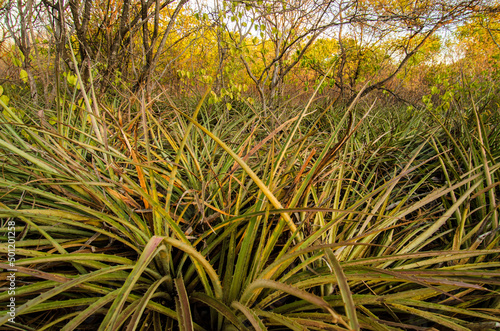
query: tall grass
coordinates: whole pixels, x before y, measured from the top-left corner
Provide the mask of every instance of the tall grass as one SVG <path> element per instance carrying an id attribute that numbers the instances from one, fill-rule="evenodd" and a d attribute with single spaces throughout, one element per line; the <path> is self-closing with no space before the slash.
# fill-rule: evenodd
<path id="1" fill-rule="evenodd" d="M 17 313 L 15 325 L 3 311 L 0 325 L 26 330 L 168 330 L 172 329 L 191 330 L 422 330 L 426 328 L 461 330 L 493 329 L 500 325 L 498 224 L 499 168 L 499 134 L 495 124 L 500 114 L 482 112 L 479 106 L 454 110 L 452 126 L 438 114 L 423 110 L 405 111 L 352 104 L 349 109 L 280 109 L 276 126 L 272 128 L 256 107 L 249 104 L 233 105 L 232 111 L 205 103 L 206 94 L 181 106 L 161 95 L 149 103 L 140 95 L 126 100 L 89 97 L 82 103 L 79 90 L 64 95 L 59 112 L 44 111 L 51 120 L 39 122 L 37 105 L 15 104 L 15 108 L 0 101 L 0 156 L 1 160 L 0 193 L 1 240 L 6 243 L 8 220 L 16 221 Z M 0 298 L 4 304 L 10 299 L 5 291 Z"/>

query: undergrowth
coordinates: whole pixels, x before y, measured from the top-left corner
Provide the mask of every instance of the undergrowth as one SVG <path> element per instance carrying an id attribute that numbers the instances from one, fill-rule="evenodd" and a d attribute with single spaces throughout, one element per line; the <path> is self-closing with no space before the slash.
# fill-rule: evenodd
<path id="1" fill-rule="evenodd" d="M 247 330 L 423 330 L 431 327 L 441 330 L 488 330 L 500 326 L 500 277 L 498 209 L 500 153 L 498 124 L 500 115 L 472 102 L 469 108 L 452 107 L 446 116 L 428 109 L 404 110 L 360 105 L 357 101 L 346 108 L 323 108 L 279 109 L 274 118 L 260 112 L 257 105 L 240 103 L 229 109 L 205 103 L 208 93 L 182 104 L 161 95 L 149 102 L 140 94 L 133 98 L 99 99 L 76 90 L 62 97 L 60 107 L 48 110 L 22 102 L 0 103 L 3 109 L 0 115 L 0 194 L 1 242 L 7 243 L 9 226 L 16 224 L 16 316 L 13 324 L 4 310 L 0 316 L 1 326 L 19 330 Z M 0 294 L 3 307 L 11 300 L 7 290 Z M 2 260 L 2 280 L 8 275 L 9 264 Z M 0 248 L 5 257 L 9 247 L 3 243 Z"/>

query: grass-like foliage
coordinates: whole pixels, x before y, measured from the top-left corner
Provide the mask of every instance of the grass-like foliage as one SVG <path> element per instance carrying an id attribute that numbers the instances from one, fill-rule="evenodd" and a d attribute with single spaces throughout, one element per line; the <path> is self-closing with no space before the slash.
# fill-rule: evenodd
<path id="1" fill-rule="evenodd" d="M 128 99 L 98 99 L 89 94 L 79 103 L 75 94 L 63 96 L 58 110 L 44 110 L 46 120 L 39 120 L 40 109 L 29 104 L 10 106 L 0 101 L 0 194 L 1 242 L 7 243 L 7 223 L 16 222 L 16 316 L 14 325 L 4 310 L 0 316 L 0 326 L 20 330 L 422 330 L 432 327 L 439 330 L 488 330 L 500 325 L 500 239 L 498 212 L 500 152 L 499 114 L 485 112 L 479 103 L 467 108 L 452 107 L 447 116 L 424 110 L 377 109 L 355 101 L 348 109 L 320 109 L 309 105 L 299 109 L 279 109 L 270 120 L 249 104 L 234 104 L 231 110 L 206 103 L 207 94 L 182 104 L 161 96 L 149 102 L 142 95 Z M 10 300 L 7 291 L 0 293 L 2 307 Z M 2 255 L 7 253 L 7 245 L 1 244 Z M 4 276 L 9 267 L 3 259 Z"/>

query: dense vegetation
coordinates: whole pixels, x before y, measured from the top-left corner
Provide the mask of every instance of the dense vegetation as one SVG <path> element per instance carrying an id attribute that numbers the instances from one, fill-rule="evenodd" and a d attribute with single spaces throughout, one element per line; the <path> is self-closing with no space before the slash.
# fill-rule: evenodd
<path id="1" fill-rule="evenodd" d="M 8 240 L 15 227 L 15 320 L 6 308 L 0 312 L 0 328 L 18 330 L 494 330 L 500 327 L 499 169 L 500 165 L 500 28 L 497 2 L 472 0 L 464 1 L 217 1 L 211 6 L 183 1 L 46 1 L 0 1 L 0 11 L 3 15 L 0 72 L 0 216 L 2 308 L 11 302 Z"/>

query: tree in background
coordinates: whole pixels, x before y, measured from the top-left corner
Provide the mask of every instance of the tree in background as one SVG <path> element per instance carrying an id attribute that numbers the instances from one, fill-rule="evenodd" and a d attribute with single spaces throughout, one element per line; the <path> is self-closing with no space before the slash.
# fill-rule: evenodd
<path id="1" fill-rule="evenodd" d="M 33 44 L 35 37 L 34 17 L 39 10 L 38 5 L 31 1 L 6 1 L 1 5 L 5 15 L 4 18 L 5 29 L 13 40 L 19 51 L 18 55 L 13 57 L 13 64 L 17 67 L 21 68 L 20 75 L 22 80 L 28 83 L 30 88 L 32 98 L 36 102 L 38 98 L 37 88 L 32 70 L 32 62 L 33 58 L 32 54 Z"/>
<path id="2" fill-rule="evenodd" d="M 246 72 L 259 94 L 263 108 L 274 108 L 277 102 L 282 98 L 287 75 L 293 70 L 298 63 L 314 63 L 308 50 L 326 40 L 336 40 L 338 48 L 335 53 L 325 54 L 324 58 L 335 61 L 322 61 L 318 62 L 310 68 L 323 75 L 328 71 L 327 63 L 334 66 L 329 78 L 333 81 L 338 90 L 338 96 L 352 100 L 361 87 L 357 82 L 372 81 L 363 92 L 363 96 L 375 90 L 387 90 L 393 93 L 388 85 L 428 43 L 434 41 L 436 33 L 444 27 L 482 14 L 490 8 L 488 1 L 476 0 L 452 1 L 431 0 L 425 1 L 254 1 L 234 1 L 224 6 L 224 10 L 220 11 L 219 22 L 227 31 L 227 39 L 222 41 L 224 49 L 229 49 L 230 55 L 239 59 L 243 63 Z M 317 66 L 322 62 L 322 67 Z"/>

